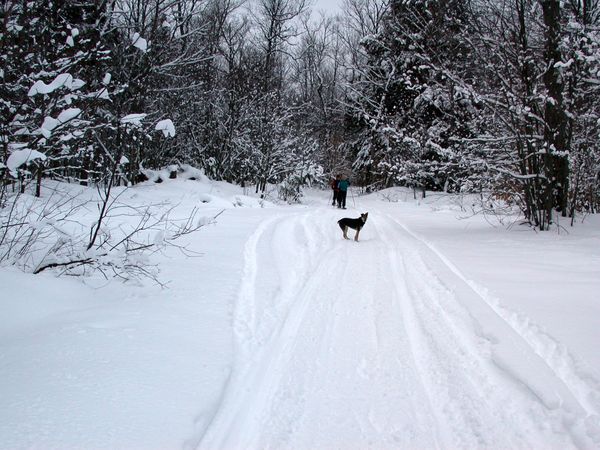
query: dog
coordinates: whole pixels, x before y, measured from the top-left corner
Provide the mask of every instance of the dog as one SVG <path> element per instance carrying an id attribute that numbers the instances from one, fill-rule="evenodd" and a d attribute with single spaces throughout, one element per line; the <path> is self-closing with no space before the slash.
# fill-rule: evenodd
<path id="1" fill-rule="evenodd" d="M 359 234 L 361 230 L 365 224 L 368 216 L 368 212 L 363 214 L 358 218 L 343 218 L 338 221 L 338 225 L 339 225 L 343 232 L 343 239 L 349 239 L 347 235 L 348 228 L 356 229 L 356 233 L 354 239 L 357 243 L 359 239 Z"/>

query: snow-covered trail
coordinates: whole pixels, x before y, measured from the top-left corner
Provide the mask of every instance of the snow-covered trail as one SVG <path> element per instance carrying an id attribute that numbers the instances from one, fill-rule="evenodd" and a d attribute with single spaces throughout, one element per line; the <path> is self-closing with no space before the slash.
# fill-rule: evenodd
<path id="1" fill-rule="evenodd" d="M 568 448 L 593 446 L 581 426 L 588 410 L 512 328 L 495 314 L 452 267 L 395 219 L 372 209 L 359 243 L 343 240 L 336 221 L 341 217 L 338 210 L 310 209 L 274 217 L 262 222 L 246 244 L 243 276 L 235 313 L 236 359 L 220 406 L 199 444 L 199 448 L 346 448 Z"/>

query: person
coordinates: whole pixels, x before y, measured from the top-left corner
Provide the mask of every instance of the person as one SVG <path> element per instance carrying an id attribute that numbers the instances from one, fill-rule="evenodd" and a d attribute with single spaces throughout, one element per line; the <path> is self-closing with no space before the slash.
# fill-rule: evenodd
<path id="1" fill-rule="evenodd" d="M 346 209 L 346 203 L 347 191 L 350 184 L 350 182 L 347 178 L 343 178 L 338 181 L 337 185 L 339 190 L 337 195 L 338 207 L 339 208 Z"/>
<path id="2" fill-rule="evenodd" d="M 340 177 L 340 175 L 336 175 L 332 180 L 330 184 L 331 187 L 333 191 L 333 197 L 332 206 L 335 206 L 337 199 L 339 190 L 338 188 L 338 184 Z"/>

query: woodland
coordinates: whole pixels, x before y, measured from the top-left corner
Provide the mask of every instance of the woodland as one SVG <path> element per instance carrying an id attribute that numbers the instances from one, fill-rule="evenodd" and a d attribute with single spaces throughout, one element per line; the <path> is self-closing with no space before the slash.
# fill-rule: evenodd
<path id="1" fill-rule="evenodd" d="M 23 193 L 41 196 L 45 179 L 96 187 L 108 193 L 112 186 L 132 186 L 145 180 L 162 181 L 165 171 L 172 177 L 189 166 L 202 170 L 209 178 L 242 185 L 263 196 L 274 190 L 286 202 L 300 201 L 304 185 L 326 185 L 330 178 L 341 172 L 368 193 L 389 186 L 406 186 L 417 190 L 476 195 L 481 210 L 491 213 L 517 207 L 526 222 L 540 230 L 549 230 L 557 218 L 596 213 L 600 204 L 600 150 L 598 145 L 600 84 L 600 4 L 595 0 L 345 0 L 340 14 L 329 17 L 304 0 L 5 0 L 0 7 L 0 206 L 3 211 L 4 238 L 12 224 L 7 214 Z"/>

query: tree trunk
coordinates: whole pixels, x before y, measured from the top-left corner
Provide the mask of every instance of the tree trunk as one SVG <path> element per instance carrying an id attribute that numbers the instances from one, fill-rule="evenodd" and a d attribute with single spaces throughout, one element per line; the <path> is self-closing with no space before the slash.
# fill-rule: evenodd
<path id="1" fill-rule="evenodd" d="M 41 195 L 41 190 L 42 178 L 43 170 L 41 166 L 37 168 L 36 175 L 36 184 L 35 195 L 38 199 Z"/>
<path id="2" fill-rule="evenodd" d="M 567 131 L 568 119 L 564 109 L 563 98 L 563 85 L 559 69 L 556 65 L 561 61 L 560 42 L 561 36 L 560 13 L 560 0 L 540 0 L 542 8 L 545 27 L 545 60 L 547 68 L 543 76 L 543 80 L 546 88 L 548 97 L 546 101 L 544 114 L 545 122 L 544 138 L 546 149 L 544 162 L 547 179 L 546 206 L 546 213 L 550 219 L 553 207 L 560 211 L 562 216 L 566 216 L 568 209 L 569 167 L 567 141 Z"/>

